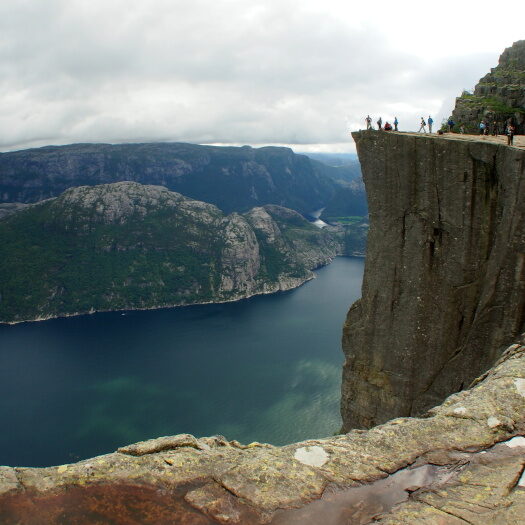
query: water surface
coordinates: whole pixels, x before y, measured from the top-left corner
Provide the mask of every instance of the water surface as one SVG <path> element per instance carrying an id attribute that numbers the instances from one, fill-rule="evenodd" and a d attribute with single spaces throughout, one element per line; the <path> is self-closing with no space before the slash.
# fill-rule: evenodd
<path id="1" fill-rule="evenodd" d="M 65 463 L 113 451 L 120 446 L 148 438 L 183 433 L 205 436 L 218 434 L 247 443 L 255 440 L 279 445 L 308 438 L 330 435 L 340 428 L 339 404 L 342 355 L 340 344 L 342 324 L 350 304 L 360 296 L 364 259 L 339 257 L 330 265 L 317 271 L 317 278 L 290 292 L 258 297 L 233 303 L 145 311 L 104 313 L 9 326 L 0 324 L 0 465 L 46 466 Z"/>

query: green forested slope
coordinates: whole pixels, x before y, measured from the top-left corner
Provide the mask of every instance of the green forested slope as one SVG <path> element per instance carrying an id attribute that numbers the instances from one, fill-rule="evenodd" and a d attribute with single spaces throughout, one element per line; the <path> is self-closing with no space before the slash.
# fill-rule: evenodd
<path id="1" fill-rule="evenodd" d="M 0 221 L 0 321 L 10 322 L 93 311 L 144 308 L 234 299 L 296 286 L 311 276 L 310 269 L 327 262 L 336 252 L 336 244 L 327 232 L 320 231 L 295 212 L 276 206 L 253 209 L 244 216 L 236 213 L 227 216 L 213 205 L 188 199 L 163 187 L 122 182 L 114 184 L 73 188 L 56 198 L 31 206 Z"/>

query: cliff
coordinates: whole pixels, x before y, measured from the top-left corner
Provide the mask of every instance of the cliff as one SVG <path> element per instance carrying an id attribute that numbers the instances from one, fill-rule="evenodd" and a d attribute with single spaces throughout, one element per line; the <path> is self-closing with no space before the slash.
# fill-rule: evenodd
<path id="1" fill-rule="evenodd" d="M 495 144 L 448 138 L 360 131 L 355 136 L 371 201 L 371 229 L 362 300 L 351 308 L 345 328 L 346 360 L 344 386 L 345 425 L 368 424 L 391 417 L 396 411 L 415 413 L 448 394 L 469 386 L 418 418 L 397 418 L 367 431 L 352 429 L 346 434 L 279 447 L 255 443 L 244 445 L 218 436 L 198 439 L 189 435 L 168 436 L 123 447 L 116 452 L 73 464 L 46 468 L 0 467 L 0 522 L 28 525 L 69 523 L 84 524 L 189 524 L 280 525 L 319 524 L 332 525 L 378 523 L 402 525 L 429 523 L 441 525 L 519 523 L 525 513 L 525 477 L 522 470 L 525 447 L 525 349 L 523 336 L 512 339 L 524 326 L 524 151 Z M 275 226 L 266 215 L 294 221 L 293 212 L 269 208 L 252 210 L 246 217 L 269 243 L 277 239 Z M 116 219 L 122 213 L 112 208 L 101 216 Z M 477 369 L 492 368 L 469 385 Z"/>
<path id="2" fill-rule="evenodd" d="M 505 49 L 500 57 L 498 65 L 482 78 L 476 86 L 473 93 L 464 92 L 461 96 L 456 99 L 456 105 L 451 117 L 458 125 L 463 124 L 467 131 L 478 133 L 481 120 L 486 120 L 491 126 L 494 121 L 498 122 L 499 133 L 504 133 L 504 124 L 509 118 L 513 119 L 516 129 L 516 133 L 521 134 L 525 133 L 525 40 L 516 41 L 510 48 Z"/>
<path id="3" fill-rule="evenodd" d="M 313 277 L 311 270 L 329 262 L 339 250 L 339 244 L 330 233 L 317 228 L 296 212 L 276 205 L 255 208 L 244 214 L 234 213 L 226 215 L 214 205 L 190 199 L 159 186 L 145 186 L 131 181 L 112 184 L 71 188 L 58 197 L 28 206 L 0 220 L 0 322 L 16 322 L 98 311 L 153 308 L 199 303 L 228 301 L 293 288 Z"/>
<path id="4" fill-rule="evenodd" d="M 252 148 L 248 146 L 238 147 L 219 147 L 180 143 L 145 143 L 141 144 L 76 144 L 64 146 L 50 146 L 4 153 L 0 153 L 0 202 L 15 202 L 30 203 L 57 196 L 69 188 L 77 186 L 91 186 L 126 181 L 134 181 L 142 184 L 163 186 L 191 198 L 216 205 L 225 213 L 244 212 L 256 206 L 274 204 L 293 209 L 303 214 L 325 207 L 341 215 L 366 215 L 366 196 L 360 180 L 344 180 L 345 167 L 332 167 L 302 155 L 296 155 L 290 148 L 276 147 Z M 337 197 L 338 201 L 332 206 L 332 201 Z M 340 203 L 343 194 L 344 206 Z"/>
<path id="5" fill-rule="evenodd" d="M 479 379 L 471 389 L 452 396 L 422 419 L 396 419 L 366 432 L 355 430 L 343 435 L 277 447 L 256 443 L 245 446 L 219 436 L 197 439 L 190 435 L 164 437 L 123 447 L 116 452 L 73 464 L 47 468 L 0 467 L 0 523 L 22 525 L 59 524 L 166 525 L 176 523 L 191 525 L 221 524 L 227 525 L 339 525 L 375 523 L 410 525 L 424 523 L 440 525 L 521 523 L 525 512 L 525 478 L 522 471 L 525 443 L 525 347 L 514 343 L 490 372 Z"/>
<path id="6" fill-rule="evenodd" d="M 525 151 L 494 143 L 441 137 L 363 131 L 354 133 L 369 200 L 370 228 L 362 297 L 349 311 L 343 332 L 343 348 L 346 358 L 343 371 L 342 410 L 344 429 L 369 427 L 399 416 L 417 415 L 442 401 L 448 394 L 462 390 L 472 379 L 491 366 L 506 345 L 525 328 Z"/>

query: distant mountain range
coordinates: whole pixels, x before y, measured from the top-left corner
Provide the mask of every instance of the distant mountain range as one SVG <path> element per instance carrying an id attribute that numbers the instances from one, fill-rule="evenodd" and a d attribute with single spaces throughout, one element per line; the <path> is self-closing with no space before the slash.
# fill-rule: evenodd
<path id="1" fill-rule="evenodd" d="M 66 146 L 50 146 L 0 154 L 0 203 L 30 203 L 57 196 L 68 188 L 85 185 L 90 186 L 124 181 L 163 186 L 191 198 L 214 204 L 226 213 L 246 211 L 255 206 L 274 204 L 290 208 L 304 214 L 324 207 L 326 216 L 343 215 L 367 215 L 366 197 L 356 160 L 337 166 L 327 165 L 334 162 L 332 156 L 324 157 L 322 162 L 306 156 L 295 154 L 291 149 L 278 147 L 253 148 L 249 147 L 224 147 L 204 146 L 182 143 L 148 143 L 144 144 L 77 144 Z"/>
<path id="2" fill-rule="evenodd" d="M 344 168 L 347 174 L 353 178 L 357 178 L 361 176 L 361 172 L 360 165 L 357 154 L 353 153 L 332 153 L 322 152 L 306 153 L 298 152 L 296 153 L 305 155 L 314 160 L 319 161 L 329 166 Z"/>
<path id="3" fill-rule="evenodd" d="M 290 289 L 313 277 L 311 270 L 329 262 L 342 248 L 331 233 L 315 227 L 295 211 L 275 205 L 254 208 L 242 214 L 234 212 L 228 215 L 212 204 L 190 199 L 160 186 L 147 186 L 134 182 L 119 183 L 71 188 L 58 197 L 23 207 L 0 220 L 0 322 L 16 322 L 98 311 L 145 308 L 234 300 L 257 294 Z M 66 182 L 50 174 L 45 180 L 50 184 L 40 196 Z M 69 172 L 60 154 L 61 173 Z M 124 172 L 125 163 L 113 167 L 117 173 Z M 96 174 L 106 173 L 99 163 Z M 36 174 L 36 168 L 28 163 L 27 168 Z M 103 155 L 101 163 L 110 161 Z"/>

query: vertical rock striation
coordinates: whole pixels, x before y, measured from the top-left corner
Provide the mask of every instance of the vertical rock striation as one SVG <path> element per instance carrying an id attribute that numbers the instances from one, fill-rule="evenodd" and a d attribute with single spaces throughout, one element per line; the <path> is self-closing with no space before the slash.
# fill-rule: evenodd
<path id="1" fill-rule="evenodd" d="M 342 409 L 344 429 L 369 427 L 398 416 L 415 415 L 439 403 L 449 394 L 460 390 L 491 365 L 508 342 L 524 329 L 525 315 L 525 152 L 498 144 L 445 138 L 361 131 L 354 134 L 369 199 L 370 229 L 362 298 L 351 307 L 344 327 L 343 348 L 346 358 L 343 372 Z"/>

